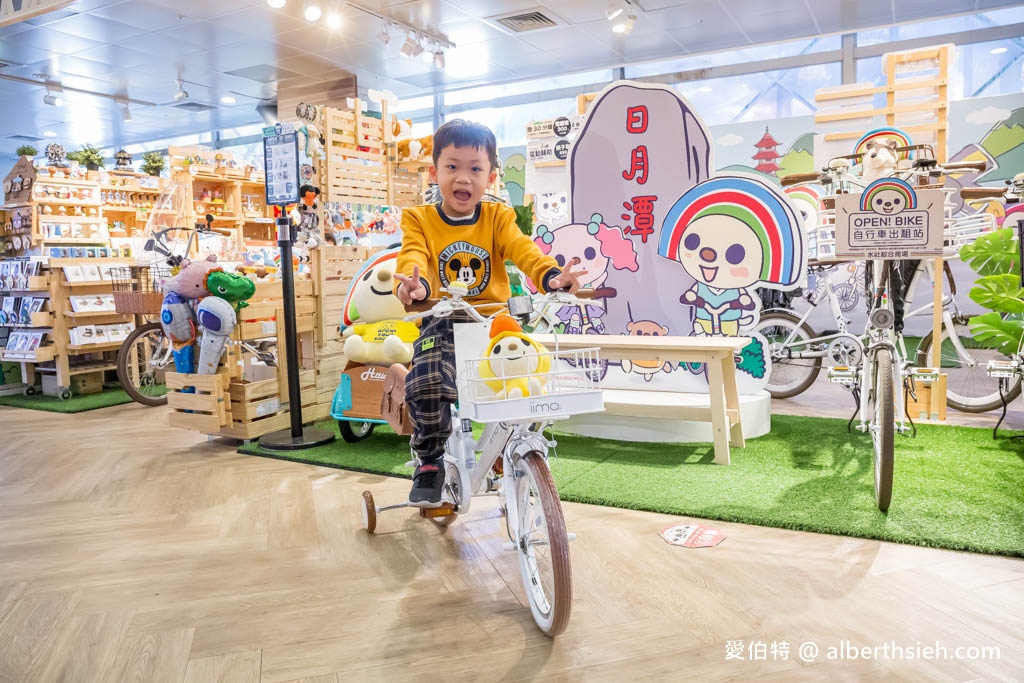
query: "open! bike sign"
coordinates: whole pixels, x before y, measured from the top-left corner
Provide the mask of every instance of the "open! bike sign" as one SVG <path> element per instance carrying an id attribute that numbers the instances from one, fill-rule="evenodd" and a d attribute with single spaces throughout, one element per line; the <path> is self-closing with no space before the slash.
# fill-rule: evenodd
<path id="1" fill-rule="evenodd" d="M 836 259 L 914 259 L 941 256 L 943 248 L 944 214 L 944 192 L 932 189 L 917 192 L 906 182 L 896 178 L 882 178 L 870 184 L 860 195 L 842 194 L 836 196 L 835 255 Z"/>

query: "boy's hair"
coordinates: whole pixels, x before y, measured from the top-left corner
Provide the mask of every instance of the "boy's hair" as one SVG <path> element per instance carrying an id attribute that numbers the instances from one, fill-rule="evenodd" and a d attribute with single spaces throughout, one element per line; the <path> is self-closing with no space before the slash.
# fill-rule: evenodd
<path id="1" fill-rule="evenodd" d="M 491 164 L 491 170 L 497 170 L 499 166 L 496 149 L 496 139 L 494 133 L 485 125 L 460 119 L 453 119 L 448 121 L 435 131 L 433 138 L 433 149 L 432 156 L 433 162 L 436 168 L 442 150 L 448 146 L 484 148 Z"/>

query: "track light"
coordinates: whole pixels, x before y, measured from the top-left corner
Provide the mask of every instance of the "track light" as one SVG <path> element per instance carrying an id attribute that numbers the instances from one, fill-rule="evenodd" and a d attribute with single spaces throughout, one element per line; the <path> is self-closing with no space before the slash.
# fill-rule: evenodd
<path id="1" fill-rule="evenodd" d="M 433 57 L 434 66 L 438 69 L 444 69 L 445 65 L 445 53 L 439 49 L 434 52 Z"/>
<path id="2" fill-rule="evenodd" d="M 174 97 L 175 100 L 180 101 L 185 100 L 189 98 L 189 93 L 183 89 L 183 80 L 179 77 L 176 82 L 178 89 Z"/>
<path id="3" fill-rule="evenodd" d="M 52 93 L 48 92 L 43 99 L 44 103 L 51 106 L 59 107 L 63 107 L 63 101 L 61 97 Z"/>
<path id="4" fill-rule="evenodd" d="M 129 106 L 130 105 L 124 104 L 121 109 L 121 116 L 122 122 L 126 123 L 132 121 L 132 117 Z"/>
<path id="5" fill-rule="evenodd" d="M 625 11 L 625 7 L 619 4 L 613 2 L 613 3 L 609 5 L 606 11 L 606 16 L 609 21 L 614 21 L 618 17 Z"/>
<path id="6" fill-rule="evenodd" d="M 631 8 L 612 22 L 612 31 L 615 33 L 625 35 L 631 33 L 634 27 L 637 18 Z"/>
<path id="7" fill-rule="evenodd" d="M 277 9 L 283 8 L 286 4 L 286 0 L 267 0 L 267 4 L 272 8 Z"/>
<path id="8" fill-rule="evenodd" d="M 378 40 L 385 46 L 389 45 L 391 41 L 391 25 L 387 22 L 382 22 L 380 30 L 377 36 Z"/>
<path id="9" fill-rule="evenodd" d="M 320 19 L 322 15 L 322 9 L 318 2 L 308 2 L 305 7 L 304 14 L 305 19 L 310 22 L 314 22 Z"/>
<path id="10" fill-rule="evenodd" d="M 406 40 L 400 50 L 400 54 L 408 58 L 414 58 L 425 52 L 419 41 L 415 32 L 409 32 Z"/>

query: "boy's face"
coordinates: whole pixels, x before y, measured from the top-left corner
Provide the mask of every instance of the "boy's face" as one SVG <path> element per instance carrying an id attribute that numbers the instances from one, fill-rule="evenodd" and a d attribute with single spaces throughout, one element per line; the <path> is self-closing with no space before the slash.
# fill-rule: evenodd
<path id="1" fill-rule="evenodd" d="M 471 214 L 487 188 L 496 178 L 497 172 L 493 170 L 486 150 L 482 147 L 458 147 L 450 145 L 441 150 L 438 157 L 437 166 L 430 169 L 431 179 L 437 182 L 442 198 L 442 209 L 448 216 L 463 216 Z"/>

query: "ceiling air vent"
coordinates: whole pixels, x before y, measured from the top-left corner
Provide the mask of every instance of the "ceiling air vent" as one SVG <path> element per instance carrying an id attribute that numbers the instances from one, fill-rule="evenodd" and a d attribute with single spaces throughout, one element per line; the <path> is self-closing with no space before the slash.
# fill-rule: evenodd
<path id="1" fill-rule="evenodd" d="M 213 110 L 215 107 L 197 102 L 190 102 L 192 101 L 181 104 L 175 105 L 174 108 L 189 111 L 194 113 L 198 113 Z"/>
<path id="2" fill-rule="evenodd" d="M 558 25 L 558 23 L 538 9 L 509 15 L 490 17 L 486 20 L 503 27 L 514 33 L 520 33 L 540 29 L 549 28 Z"/>

